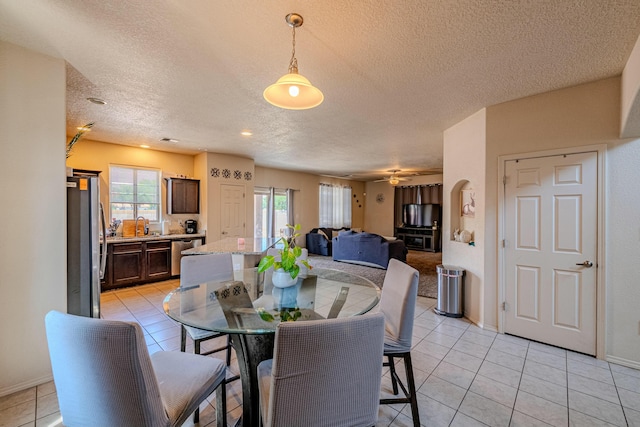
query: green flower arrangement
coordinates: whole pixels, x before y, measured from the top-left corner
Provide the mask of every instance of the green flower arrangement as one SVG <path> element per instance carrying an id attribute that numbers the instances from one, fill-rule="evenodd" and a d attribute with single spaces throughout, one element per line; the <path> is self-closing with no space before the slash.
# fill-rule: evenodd
<path id="1" fill-rule="evenodd" d="M 279 310 L 274 310 L 274 314 L 269 313 L 263 308 L 258 308 L 257 311 L 262 320 L 269 322 L 274 322 L 279 316 L 280 322 L 295 321 L 297 320 L 303 315 L 298 307 L 293 307 L 291 308 L 283 308 Z"/>
<path id="2" fill-rule="evenodd" d="M 268 255 L 262 258 L 258 266 L 258 272 L 260 273 L 265 271 L 272 267 L 276 270 L 281 269 L 290 274 L 292 279 L 294 279 L 298 276 L 300 269 L 298 262 L 299 261 L 309 269 L 313 269 L 306 259 L 298 260 L 302 253 L 302 249 L 295 245 L 295 239 L 300 236 L 299 231 L 301 227 L 299 223 L 294 226 L 287 224 L 287 228 L 293 231 L 291 238 L 281 237 L 276 243 L 283 241 L 284 247 L 278 251 L 281 257 L 280 261 L 276 261 L 274 256 Z"/>

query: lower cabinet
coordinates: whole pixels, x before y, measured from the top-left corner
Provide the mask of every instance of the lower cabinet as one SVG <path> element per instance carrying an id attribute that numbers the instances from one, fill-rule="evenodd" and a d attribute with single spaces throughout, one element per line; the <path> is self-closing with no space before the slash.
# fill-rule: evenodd
<path id="1" fill-rule="evenodd" d="M 107 273 L 102 287 L 102 291 L 111 289 L 135 285 L 154 281 L 167 279 L 171 277 L 171 243 L 169 239 L 160 241 L 113 243 L 107 244 Z"/>
<path id="2" fill-rule="evenodd" d="M 429 228 L 407 227 L 398 227 L 396 230 L 396 237 L 404 241 L 406 247 L 410 249 L 433 252 L 440 252 L 440 233 L 439 229 Z"/>
<path id="3" fill-rule="evenodd" d="M 146 278 L 150 280 L 163 280 L 171 277 L 171 242 L 167 240 L 168 241 L 161 241 L 147 242 L 145 254 L 146 258 L 146 265 L 147 269 L 146 274 Z"/>

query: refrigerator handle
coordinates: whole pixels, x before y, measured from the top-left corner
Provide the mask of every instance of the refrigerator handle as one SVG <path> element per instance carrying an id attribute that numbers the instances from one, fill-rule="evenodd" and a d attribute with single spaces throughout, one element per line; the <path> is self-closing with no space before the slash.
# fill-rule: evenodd
<path id="1" fill-rule="evenodd" d="M 104 279 L 105 272 L 106 268 L 107 248 L 107 244 L 106 225 L 104 210 L 102 202 L 100 205 L 101 229 L 102 239 L 103 245 L 102 245 L 100 265 L 100 279 Z"/>

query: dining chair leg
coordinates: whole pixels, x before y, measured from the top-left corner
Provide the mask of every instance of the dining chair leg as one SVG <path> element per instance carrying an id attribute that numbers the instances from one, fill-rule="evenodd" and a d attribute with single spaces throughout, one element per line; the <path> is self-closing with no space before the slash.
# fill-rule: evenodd
<path id="1" fill-rule="evenodd" d="M 183 352 L 187 351 L 186 350 L 186 336 L 187 334 L 186 329 L 183 324 L 182 326 L 181 324 L 181 347 L 180 351 Z"/>
<path id="2" fill-rule="evenodd" d="M 387 355 L 389 361 L 383 365 L 390 367 L 390 375 L 392 383 L 393 394 L 396 395 L 399 393 L 398 386 L 402 389 L 405 397 L 383 399 L 379 400 L 381 404 L 386 404 L 409 403 L 411 407 L 412 418 L 414 427 L 420 427 L 420 424 L 414 376 L 410 352 L 402 354 Z M 404 361 L 406 378 L 406 387 L 399 377 L 396 371 L 394 361 L 394 356 L 402 357 Z"/>
<path id="3" fill-rule="evenodd" d="M 415 427 L 419 427 L 420 425 L 417 398 L 415 386 L 415 382 L 411 358 L 411 354 L 409 352 L 404 355 L 403 359 L 404 359 L 408 390 L 411 408 L 413 422 Z"/>
<path id="4" fill-rule="evenodd" d="M 231 362 L 231 349 L 232 347 L 230 335 L 227 335 L 227 341 L 226 360 L 226 365 L 229 366 L 230 366 Z"/>
<path id="5" fill-rule="evenodd" d="M 226 427 L 227 425 L 226 385 L 227 381 L 226 379 L 216 390 L 216 427 Z"/>
<path id="6" fill-rule="evenodd" d="M 394 395 L 398 395 L 397 374 L 395 368 L 395 363 L 394 359 L 392 355 L 387 355 L 388 361 L 384 365 L 384 366 L 388 366 L 390 369 L 390 376 L 392 384 L 392 390 Z"/>

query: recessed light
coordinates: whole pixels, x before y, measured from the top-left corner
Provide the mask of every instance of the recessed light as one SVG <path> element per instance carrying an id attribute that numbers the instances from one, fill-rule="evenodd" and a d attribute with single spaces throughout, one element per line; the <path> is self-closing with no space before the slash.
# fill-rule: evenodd
<path id="1" fill-rule="evenodd" d="M 179 142 L 179 140 L 171 138 L 166 138 L 167 137 L 159 139 L 164 142 L 168 142 L 177 143 Z"/>
<path id="2" fill-rule="evenodd" d="M 252 136 L 253 134 L 252 132 L 248 130 L 245 130 L 241 132 L 241 135 L 246 136 Z"/>
<path id="3" fill-rule="evenodd" d="M 90 98 L 85 98 L 90 102 L 99 105 L 105 105 L 106 103 L 106 101 L 102 100 L 103 99 L 92 97 L 88 97 Z"/>
<path id="4" fill-rule="evenodd" d="M 144 145 L 140 145 L 141 148 L 150 148 L 150 146 L 148 145 L 142 144 Z"/>

